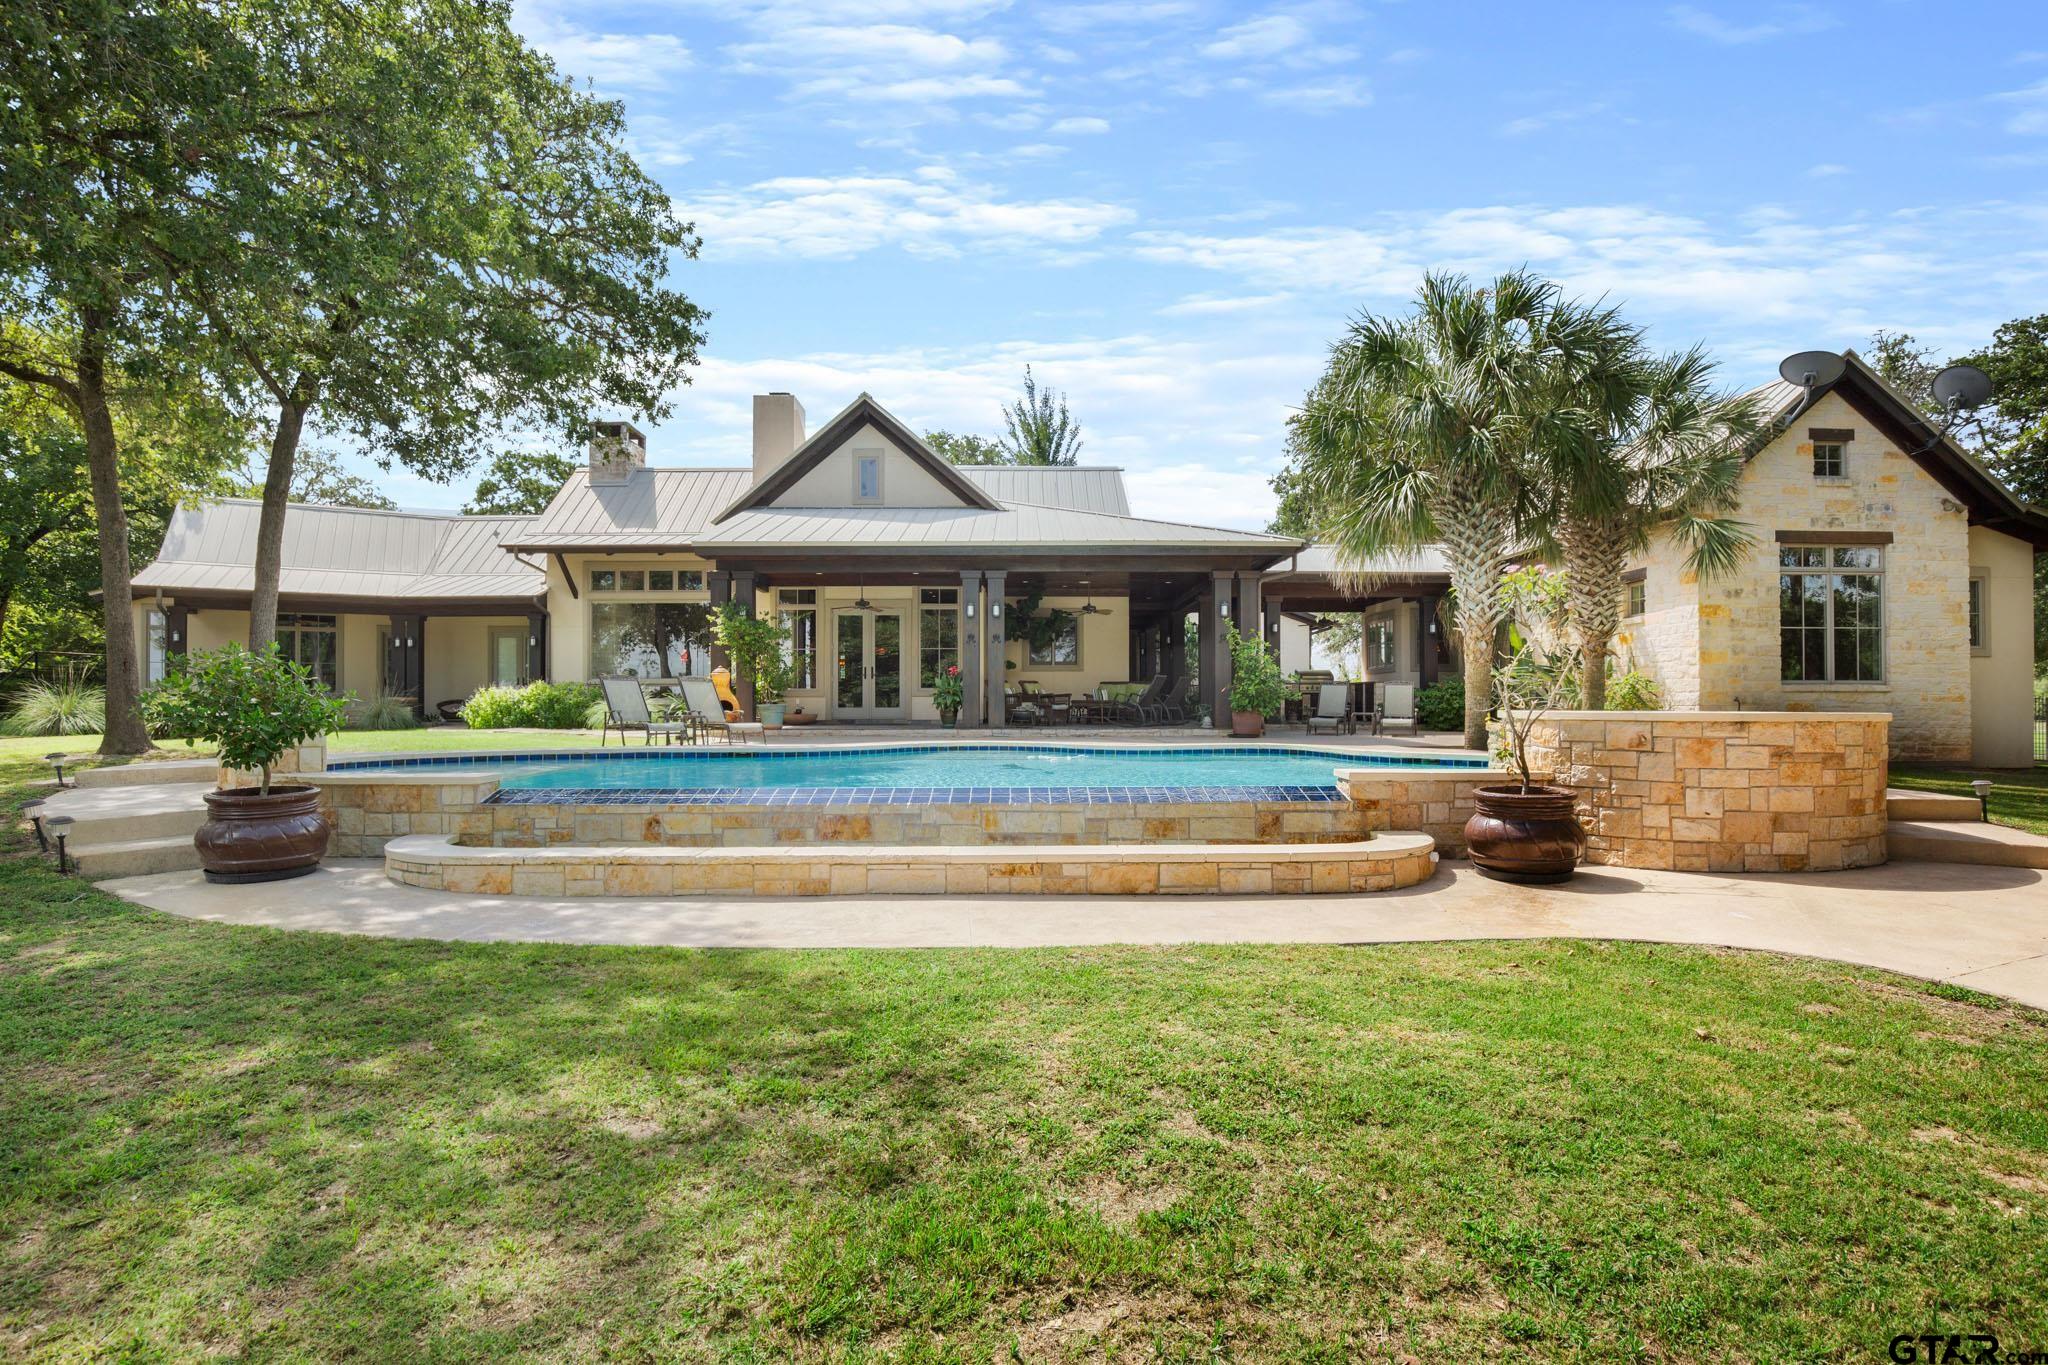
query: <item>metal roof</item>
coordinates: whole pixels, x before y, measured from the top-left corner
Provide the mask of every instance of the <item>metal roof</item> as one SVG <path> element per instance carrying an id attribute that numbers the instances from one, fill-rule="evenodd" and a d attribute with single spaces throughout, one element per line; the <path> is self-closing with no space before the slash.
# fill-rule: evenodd
<path id="1" fill-rule="evenodd" d="M 1448 562 L 1441 547 L 1433 544 L 1383 554 L 1361 561 L 1352 559 L 1336 546 L 1325 543 L 1310 544 L 1289 561 L 1274 566 L 1268 577 L 1295 575 L 1330 577 L 1353 574 L 1368 578 L 1403 579 L 1448 575 Z"/>
<path id="2" fill-rule="evenodd" d="M 287 508 L 279 592 L 299 596 L 380 598 L 479 598 L 530 599 L 544 591 L 544 573 L 505 552 L 501 543 L 532 519 L 518 516 L 467 517 L 297 504 Z M 229 499 L 174 511 L 156 560 L 133 576 L 135 589 L 194 592 L 250 592 L 261 504 L 253 500 Z"/>
<path id="3" fill-rule="evenodd" d="M 998 511 L 960 507 L 924 508 L 764 508 L 738 512 L 694 541 L 703 551 L 841 546 L 922 548 L 935 547 L 1004 547 L 1055 548 L 1144 546 L 1263 550 L 1282 555 L 1299 543 L 1287 537 L 1159 521 L 1106 513 L 1011 503 Z"/>
<path id="4" fill-rule="evenodd" d="M 1066 466 L 993 465 L 989 466 L 958 466 L 959 471 L 1000 503 L 1019 503 L 1128 516 L 1130 511 L 1121 468 Z"/>

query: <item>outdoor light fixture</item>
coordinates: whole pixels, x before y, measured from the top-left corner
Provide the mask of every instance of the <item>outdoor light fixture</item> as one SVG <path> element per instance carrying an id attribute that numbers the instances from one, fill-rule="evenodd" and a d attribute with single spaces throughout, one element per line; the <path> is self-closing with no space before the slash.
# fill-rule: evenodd
<path id="1" fill-rule="evenodd" d="M 45 761 L 52 765 L 55 775 L 56 784 L 60 790 L 66 787 L 64 778 L 63 765 L 67 755 L 63 753 L 52 753 L 45 755 Z"/>
<path id="2" fill-rule="evenodd" d="M 1002 605 L 1000 601 L 992 601 L 990 605 L 990 614 L 992 619 L 1000 620 L 1002 613 Z"/>
<path id="3" fill-rule="evenodd" d="M 42 821 L 43 800 L 26 802 L 22 808 L 23 812 L 31 821 L 40 852 L 47 852 L 49 846 Z"/>
<path id="4" fill-rule="evenodd" d="M 1971 781 L 1971 786 L 1980 803 L 1980 818 L 1988 823 L 1988 799 L 1993 787 L 1993 782 L 1988 779 L 1979 778 Z"/>
<path id="5" fill-rule="evenodd" d="M 71 871 L 66 848 L 68 833 L 73 821 L 70 816 L 52 816 L 46 821 L 50 836 L 56 844 L 59 874 L 67 874 Z"/>
<path id="6" fill-rule="evenodd" d="M 967 620 L 974 620 L 976 613 L 976 606 L 974 602 L 969 601 L 964 604 L 964 613 Z"/>

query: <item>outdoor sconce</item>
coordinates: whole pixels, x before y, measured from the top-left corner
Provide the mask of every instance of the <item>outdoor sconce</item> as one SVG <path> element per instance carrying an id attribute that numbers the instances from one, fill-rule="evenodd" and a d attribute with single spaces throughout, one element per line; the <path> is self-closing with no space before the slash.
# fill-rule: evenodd
<path id="1" fill-rule="evenodd" d="M 47 852 L 49 847 L 43 824 L 42 810 L 44 803 L 40 799 L 25 803 L 21 810 L 31 820 L 32 826 L 40 852 Z"/>
<path id="2" fill-rule="evenodd" d="M 72 818 L 67 816 L 53 816 L 48 819 L 47 824 L 50 836 L 56 841 L 59 874 L 68 874 L 71 869 L 68 860 L 66 845 L 69 829 L 73 823 Z"/>
<path id="3" fill-rule="evenodd" d="M 1990 779 L 1972 779 L 1971 786 L 1980 803 L 1980 818 L 1988 823 L 1988 799 L 1994 784 Z"/>
<path id="4" fill-rule="evenodd" d="M 1002 604 L 999 602 L 991 602 L 990 609 L 991 618 L 997 620 L 1001 620 L 1002 610 Z"/>
<path id="5" fill-rule="evenodd" d="M 1219 603 L 1219 613 L 1220 617 L 1227 620 L 1231 614 L 1231 604 L 1228 598 L 1224 598 Z"/>
<path id="6" fill-rule="evenodd" d="M 974 619 L 976 614 L 976 605 L 970 601 L 964 604 L 964 610 L 965 618 L 970 621 Z"/>
<path id="7" fill-rule="evenodd" d="M 52 753 L 45 755 L 45 761 L 52 765 L 55 775 L 56 785 L 60 790 L 66 787 L 64 776 L 63 765 L 67 755 L 62 753 Z"/>

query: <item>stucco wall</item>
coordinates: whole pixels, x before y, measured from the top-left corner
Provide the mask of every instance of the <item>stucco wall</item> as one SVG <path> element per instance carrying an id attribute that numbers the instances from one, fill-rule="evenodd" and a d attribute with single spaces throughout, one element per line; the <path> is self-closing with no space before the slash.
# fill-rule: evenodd
<path id="1" fill-rule="evenodd" d="M 882 456 L 880 498 L 874 505 L 897 507 L 949 507 L 961 505 L 961 498 L 869 424 L 825 458 L 771 504 L 778 507 L 855 507 L 855 457 L 865 455 Z"/>
<path id="2" fill-rule="evenodd" d="M 1079 617 L 1079 664 L 1071 666 L 1030 663 L 1027 642 L 1018 637 L 1022 627 L 1013 621 L 1006 644 L 1006 658 L 1016 665 L 1006 673 L 1011 681 L 1032 681 L 1046 692 L 1086 693 L 1105 683 L 1130 681 L 1129 625 L 1131 616 L 1127 599 L 1099 597 L 1093 601 L 1108 614 Z M 1088 599 L 1081 597 L 1046 597 L 1040 608 L 1041 613 L 1053 607 L 1077 612 Z"/>
<path id="3" fill-rule="evenodd" d="M 1990 767 L 2027 767 L 2033 763 L 2032 685 L 2034 650 L 2034 553 L 2030 544 L 1981 526 L 1969 529 L 1969 576 L 1984 579 L 1984 626 L 1982 646 L 1972 650 L 1970 662 L 1972 755 L 1974 764 Z"/>
<path id="4" fill-rule="evenodd" d="M 426 623 L 424 660 L 426 704 L 430 707 L 443 700 L 464 699 L 491 681 L 491 637 L 494 630 L 510 631 L 516 635 L 523 676 L 525 670 L 527 623 L 524 616 L 508 617 L 429 617 Z"/>

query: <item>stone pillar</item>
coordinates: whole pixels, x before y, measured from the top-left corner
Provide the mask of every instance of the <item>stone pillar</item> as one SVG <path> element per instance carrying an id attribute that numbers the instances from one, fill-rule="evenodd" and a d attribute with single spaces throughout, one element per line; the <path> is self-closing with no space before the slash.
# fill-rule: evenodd
<path id="1" fill-rule="evenodd" d="M 1202 594 L 1198 622 L 1200 679 L 1203 697 L 1210 706 L 1213 728 L 1229 728 L 1230 722 L 1227 694 L 1230 678 L 1230 658 L 1226 642 L 1227 613 L 1234 591 L 1234 574 L 1216 571 Z"/>
<path id="2" fill-rule="evenodd" d="M 1248 638 L 1263 638 L 1264 622 L 1260 576 L 1252 572 L 1241 572 L 1237 575 L 1235 604 L 1233 608 L 1233 619 L 1242 635 Z"/>
<path id="3" fill-rule="evenodd" d="M 706 582 L 709 598 L 709 608 L 715 616 L 720 606 L 732 599 L 732 575 L 729 571 L 713 570 L 706 574 Z M 716 643 L 715 635 L 711 648 L 711 664 L 713 669 L 730 667 L 730 659 L 724 648 Z"/>
<path id="4" fill-rule="evenodd" d="M 527 674 L 530 681 L 547 680 L 547 655 L 548 645 L 547 632 L 548 618 L 545 613 L 529 613 L 526 618 L 528 634 Z"/>
<path id="5" fill-rule="evenodd" d="M 731 576 L 731 599 L 745 615 L 751 618 L 756 614 L 756 574 L 752 571 L 732 571 Z M 753 678 L 741 678 L 734 676 L 733 683 L 735 696 L 740 706 L 742 715 L 751 720 L 756 718 L 755 685 Z"/>
<path id="6" fill-rule="evenodd" d="M 983 724 L 985 701 L 982 685 L 982 638 L 986 609 L 980 604 L 981 576 L 979 572 L 961 572 L 959 592 L 961 608 L 961 660 L 962 708 L 955 724 L 964 728 Z"/>
<path id="7" fill-rule="evenodd" d="M 986 594 L 983 635 L 983 680 L 986 723 L 992 727 L 1004 724 L 1006 717 L 1004 690 L 1006 680 L 1005 653 L 1008 608 L 1004 601 L 1006 571 L 990 571 L 985 574 Z"/>

